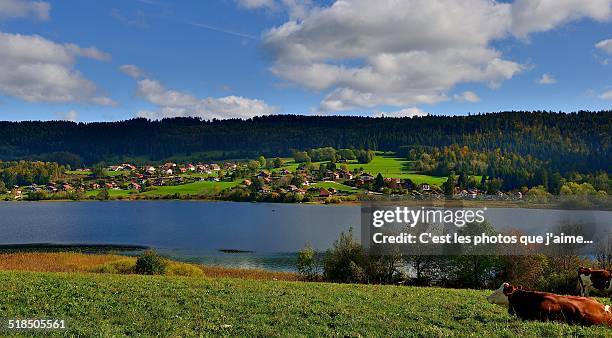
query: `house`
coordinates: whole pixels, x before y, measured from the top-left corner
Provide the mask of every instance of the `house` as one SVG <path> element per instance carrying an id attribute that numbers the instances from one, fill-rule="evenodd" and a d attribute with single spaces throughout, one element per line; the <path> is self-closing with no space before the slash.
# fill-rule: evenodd
<path id="1" fill-rule="evenodd" d="M 139 190 L 141 190 L 141 185 L 137 183 L 133 182 L 132 182 L 128 185 L 128 189 Z"/>
<path id="2" fill-rule="evenodd" d="M 147 166 L 145 170 L 147 172 L 151 174 L 153 174 L 156 170 L 156 168 L 152 166 Z"/>
<path id="3" fill-rule="evenodd" d="M 431 189 L 430 185 L 425 183 L 423 183 L 419 185 L 419 189 L 422 191 L 430 191 Z"/>
<path id="4" fill-rule="evenodd" d="M 118 171 L 123 170 L 123 167 L 119 165 L 114 165 L 116 166 L 110 166 L 109 169 L 111 171 L 116 171 L 114 172 Z"/>
<path id="5" fill-rule="evenodd" d="M 263 171 L 261 171 L 254 177 L 259 178 L 268 178 L 272 175 L 269 172 L 265 171 L 261 170 Z"/>
<path id="6" fill-rule="evenodd" d="M 250 186 L 252 183 L 252 181 L 247 179 L 245 179 L 242 183 L 247 186 Z"/>
<path id="7" fill-rule="evenodd" d="M 235 163 L 227 162 L 223 164 L 224 169 L 228 170 L 232 170 L 237 168 L 237 165 Z"/>
<path id="8" fill-rule="evenodd" d="M 384 181 L 386 185 L 393 189 L 395 189 L 399 188 L 401 184 L 401 180 L 398 178 L 385 178 Z"/>
<path id="9" fill-rule="evenodd" d="M 332 187 L 327 189 L 328 190 L 331 195 L 332 193 L 332 195 L 337 193 L 337 190 L 335 188 Z"/>
<path id="10" fill-rule="evenodd" d="M 327 173 L 327 177 L 324 179 L 330 181 L 335 181 L 339 179 L 340 178 L 339 173 L 331 171 L 328 171 Z"/>
<path id="11" fill-rule="evenodd" d="M 164 169 L 173 168 L 177 166 L 175 163 L 169 162 L 167 163 L 166 163 L 162 166 Z"/>
<path id="12" fill-rule="evenodd" d="M 190 164 L 187 165 L 187 170 L 192 171 L 192 172 L 196 170 L 196 167 L 194 165 Z"/>
<path id="13" fill-rule="evenodd" d="M 134 166 L 128 163 L 123 163 L 125 164 L 121 164 L 122 169 L 125 170 L 134 170 L 138 169 Z"/>
<path id="14" fill-rule="evenodd" d="M 68 191 L 73 190 L 73 188 L 70 184 L 66 183 L 63 183 L 61 187 L 63 191 Z"/>
<path id="15" fill-rule="evenodd" d="M 320 188 L 319 191 L 319 197 L 327 197 L 331 196 L 331 195 L 330 191 L 324 188 Z"/>
<path id="16" fill-rule="evenodd" d="M 364 173 L 360 175 L 359 178 L 360 179 L 364 182 L 369 182 L 373 180 L 374 178 L 375 177 L 368 173 Z"/>
<path id="17" fill-rule="evenodd" d="M 270 193 L 271 191 L 271 190 L 270 186 L 262 186 L 259 191 L 263 193 Z"/>
<path id="18" fill-rule="evenodd" d="M 162 172 L 167 175 L 172 175 L 173 173 L 172 169 L 168 168 L 169 169 L 166 169 Z"/>
<path id="19" fill-rule="evenodd" d="M 97 183 L 92 183 L 91 185 L 91 189 L 96 190 L 100 188 L 100 185 Z"/>
<path id="20" fill-rule="evenodd" d="M 353 178 L 353 174 L 349 171 L 341 171 L 339 174 L 340 178 L 342 178 L 348 180 L 352 180 Z"/>
<path id="21" fill-rule="evenodd" d="M 293 185 L 288 185 L 288 187 L 289 191 L 295 192 L 294 191 L 298 190 L 297 186 Z"/>
<path id="22" fill-rule="evenodd" d="M 221 170 L 221 167 L 217 164 L 211 164 L 211 168 L 213 171 L 217 171 Z"/>
<path id="23" fill-rule="evenodd" d="M 283 176 L 291 174 L 291 171 L 288 170 L 283 168 L 283 170 L 282 168 L 279 172 L 281 176 L 282 174 Z"/>

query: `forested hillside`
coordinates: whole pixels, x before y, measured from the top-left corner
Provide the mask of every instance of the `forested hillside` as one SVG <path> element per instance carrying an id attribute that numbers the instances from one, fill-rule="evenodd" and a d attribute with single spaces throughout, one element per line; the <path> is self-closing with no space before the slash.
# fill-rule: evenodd
<path id="1" fill-rule="evenodd" d="M 237 157 L 258 154 L 279 156 L 290 155 L 291 151 L 329 146 L 339 149 L 344 148 L 401 151 L 413 146 L 445 147 L 453 144 L 487 152 L 499 149 L 501 154 L 510 153 L 533 157 L 547 164 L 551 170 L 563 172 L 576 171 L 584 172 L 611 171 L 610 138 L 612 111 L 560 113 L 544 112 L 509 112 L 463 116 L 430 116 L 414 118 L 388 118 L 280 115 L 259 117 L 247 120 L 221 120 L 203 121 L 193 118 L 179 118 L 151 121 L 144 119 L 99 123 L 77 123 L 62 121 L 48 121 L 0 122 L 0 160 L 32 158 L 68 164 L 82 163 L 89 164 L 104 161 L 139 157 L 151 160 L 161 160 L 175 155 L 210 151 L 227 152 Z"/>

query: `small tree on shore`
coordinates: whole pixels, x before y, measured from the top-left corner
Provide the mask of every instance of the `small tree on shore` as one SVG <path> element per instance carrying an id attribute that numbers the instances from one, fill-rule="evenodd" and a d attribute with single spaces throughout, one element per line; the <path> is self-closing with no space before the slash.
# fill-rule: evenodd
<path id="1" fill-rule="evenodd" d="M 310 244 L 306 244 L 304 248 L 299 252 L 297 262 L 298 271 L 302 279 L 308 281 L 312 281 L 317 279 L 318 275 L 318 266 L 316 257 L 316 253 Z"/>

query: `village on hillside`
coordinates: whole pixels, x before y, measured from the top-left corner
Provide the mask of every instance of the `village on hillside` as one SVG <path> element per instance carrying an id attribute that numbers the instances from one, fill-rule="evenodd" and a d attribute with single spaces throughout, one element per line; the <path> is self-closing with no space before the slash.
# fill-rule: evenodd
<path id="1" fill-rule="evenodd" d="M 137 166 L 129 163 L 124 163 L 65 171 L 61 179 L 42 184 L 33 183 L 26 186 L 14 186 L 6 192 L 4 200 L 87 199 L 99 200 L 116 199 L 188 199 L 193 198 L 244 201 L 294 202 L 311 202 L 336 203 L 374 198 L 378 195 L 399 196 L 415 199 L 442 199 L 447 197 L 441 185 L 427 182 L 416 182 L 407 177 L 386 177 L 381 173 L 369 171 L 355 165 L 350 170 L 346 161 L 341 160 L 336 163 L 296 163 L 287 159 L 278 158 L 265 161 L 225 161 L 206 163 L 181 163 L 167 162 L 162 164 Z M 476 187 L 465 189 L 453 187 L 453 199 L 520 199 L 524 196 L 520 191 L 507 193 L 499 191 L 491 194 Z"/>

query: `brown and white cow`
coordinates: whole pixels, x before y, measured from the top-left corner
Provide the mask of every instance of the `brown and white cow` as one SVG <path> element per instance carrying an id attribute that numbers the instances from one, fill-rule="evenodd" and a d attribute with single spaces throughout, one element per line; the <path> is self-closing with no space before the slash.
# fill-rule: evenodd
<path id="1" fill-rule="evenodd" d="M 591 290 L 597 290 L 609 296 L 612 292 L 612 271 L 603 269 L 595 269 L 580 267 L 578 270 L 578 283 L 580 290 L 580 294 L 583 296 L 588 296 Z"/>
<path id="2" fill-rule="evenodd" d="M 508 312 L 524 320 L 556 321 L 589 326 L 592 325 L 601 325 L 612 326 L 612 314 L 610 306 L 602 304 L 595 300 L 587 297 L 569 296 L 563 296 L 550 293 L 524 290 L 508 283 L 503 283 L 501 287 L 493 292 L 487 299 L 491 303 L 508 307 Z"/>

